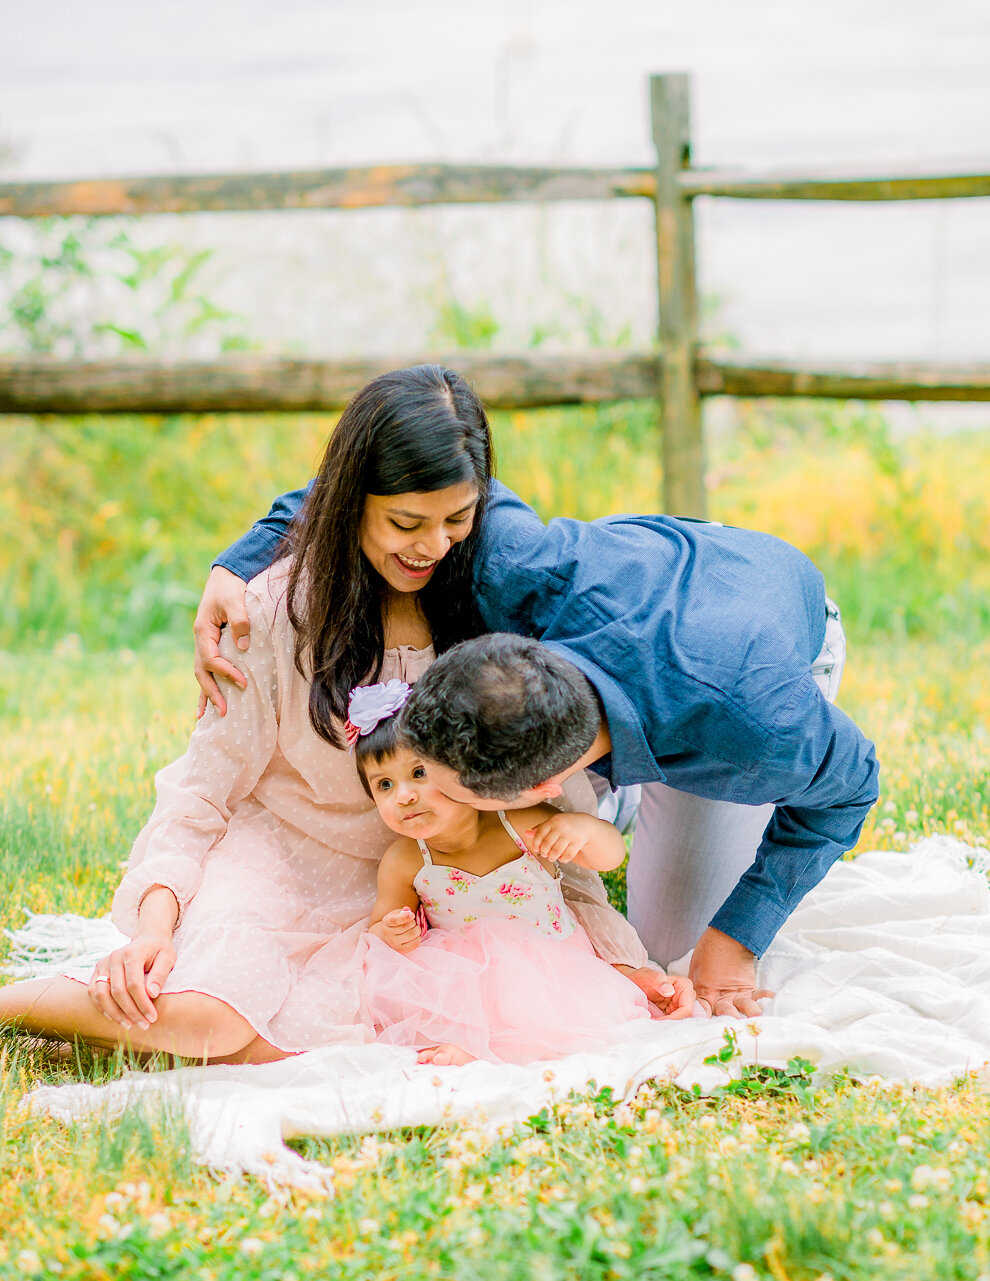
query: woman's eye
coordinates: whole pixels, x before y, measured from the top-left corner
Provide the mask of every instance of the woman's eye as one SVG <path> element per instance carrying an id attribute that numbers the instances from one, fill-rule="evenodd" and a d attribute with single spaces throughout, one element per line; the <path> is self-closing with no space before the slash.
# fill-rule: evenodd
<path id="1" fill-rule="evenodd" d="M 415 524 L 408 526 L 402 525 L 393 519 L 391 522 L 396 529 L 405 532 L 412 532 L 419 527 Z"/>

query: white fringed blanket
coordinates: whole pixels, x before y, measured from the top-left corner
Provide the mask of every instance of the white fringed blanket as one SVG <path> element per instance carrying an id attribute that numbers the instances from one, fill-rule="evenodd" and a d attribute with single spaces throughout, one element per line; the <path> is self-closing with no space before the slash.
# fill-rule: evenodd
<path id="1" fill-rule="evenodd" d="M 990 894 L 987 853 L 943 837 L 926 839 L 908 853 L 875 852 L 836 866 L 795 912 L 760 965 L 760 984 L 779 992 L 757 1021 L 735 1024 L 743 1061 L 782 1065 L 795 1054 L 807 1057 L 823 1074 L 845 1066 L 855 1073 L 937 1085 L 982 1068 L 990 1061 Z M 530 1066 L 500 1066 L 484 1063 L 445 1069 L 415 1065 L 415 1051 L 380 1045 L 332 1047 L 266 1066 L 190 1068 L 160 1073 L 133 1073 L 106 1086 L 69 1085 L 36 1089 L 27 1101 L 34 1109 L 64 1119 L 116 1116 L 135 1101 L 170 1102 L 184 1109 L 197 1159 L 217 1169 L 251 1171 L 267 1181 L 330 1190 L 329 1171 L 287 1149 L 282 1139 L 429 1124 L 465 1117 L 493 1126 L 525 1118 L 591 1080 L 625 1098 L 652 1076 L 708 1090 L 726 1079 L 724 1073 L 702 1061 L 720 1047 L 727 1019 L 645 1024 L 601 1051 Z M 28 955 L 39 945 L 47 950 L 45 969 L 66 969 L 66 934 L 75 938 L 74 951 L 101 955 L 115 943 L 106 923 L 61 917 L 35 918 L 12 938 L 18 972 L 40 972 Z M 94 958 L 88 954 L 79 968 L 87 974 Z"/>

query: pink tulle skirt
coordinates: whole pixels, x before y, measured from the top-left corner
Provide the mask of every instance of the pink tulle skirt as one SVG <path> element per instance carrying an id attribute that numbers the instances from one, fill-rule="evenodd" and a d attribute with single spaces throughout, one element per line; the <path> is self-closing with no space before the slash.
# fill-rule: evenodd
<path id="1" fill-rule="evenodd" d="M 370 934 L 364 960 L 364 1014 L 374 1025 L 381 1041 L 420 1048 L 450 1042 L 480 1059 L 517 1063 L 556 1058 L 609 1044 L 623 1024 L 651 1017 L 645 995 L 630 981 L 596 956 L 581 928 L 565 938 L 549 938 L 524 923 L 491 918 L 453 930 L 430 929 L 414 952 L 401 955 Z"/>

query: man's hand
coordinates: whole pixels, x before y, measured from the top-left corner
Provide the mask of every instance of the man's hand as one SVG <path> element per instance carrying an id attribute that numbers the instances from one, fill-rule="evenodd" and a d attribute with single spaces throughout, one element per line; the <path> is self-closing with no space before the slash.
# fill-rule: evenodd
<path id="1" fill-rule="evenodd" d="M 219 646 L 222 626 L 228 625 L 239 650 L 247 650 L 250 640 L 250 625 L 245 604 L 246 583 L 236 575 L 221 566 L 215 566 L 208 577 L 194 623 L 195 648 L 195 675 L 201 689 L 197 714 L 197 720 L 205 713 L 207 701 L 212 702 L 221 716 L 226 714 L 227 706 L 214 675 L 219 675 L 231 680 L 241 688 L 246 688 L 247 682 L 241 671 L 221 656 Z"/>
<path id="2" fill-rule="evenodd" d="M 695 998 L 695 992 L 691 980 L 683 976 L 668 975 L 650 966 L 644 966 L 637 969 L 624 965 L 614 965 L 615 969 L 624 975 L 643 991 L 651 1005 L 660 1010 L 660 1019 L 682 1019 L 692 1017 Z"/>
<path id="3" fill-rule="evenodd" d="M 401 953 L 409 953 L 419 946 L 421 939 L 421 923 L 410 907 L 402 907 L 386 913 L 382 920 L 369 926 L 368 932 L 376 936 L 393 949 Z"/>
<path id="4" fill-rule="evenodd" d="M 736 940 L 710 926 L 701 937 L 693 952 L 690 973 L 698 1000 L 709 1007 L 713 1016 L 738 1018 L 759 1016 L 762 1012 L 756 1001 L 774 996 L 775 992 L 755 989 L 755 959 L 753 954 Z"/>

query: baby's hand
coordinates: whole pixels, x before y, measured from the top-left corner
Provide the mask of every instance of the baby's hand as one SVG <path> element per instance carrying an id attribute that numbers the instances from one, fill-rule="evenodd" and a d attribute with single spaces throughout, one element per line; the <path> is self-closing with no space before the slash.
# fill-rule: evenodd
<path id="1" fill-rule="evenodd" d="M 599 834 L 600 820 L 584 813 L 558 813 L 524 833 L 528 847 L 534 854 L 551 861 L 562 863 L 570 862 L 582 854 L 586 846 Z"/>
<path id="2" fill-rule="evenodd" d="M 369 926 L 369 931 L 399 953 L 408 953 L 418 948 L 421 938 L 421 927 L 416 915 L 410 907 L 403 907 L 387 912 L 381 921 Z"/>

